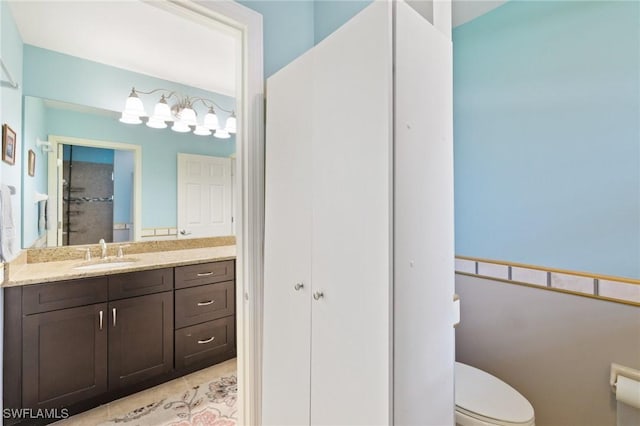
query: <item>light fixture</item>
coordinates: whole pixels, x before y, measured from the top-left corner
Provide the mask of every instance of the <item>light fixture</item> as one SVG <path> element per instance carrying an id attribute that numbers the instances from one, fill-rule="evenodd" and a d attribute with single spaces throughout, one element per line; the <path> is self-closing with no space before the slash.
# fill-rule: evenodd
<path id="1" fill-rule="evenodd" d="M 161 120 L 167 122 L 167 121 L 171 122 L 175 120 L 171 113 L 171 109 L 168 104 L 166 100 L 164 95 L 162 95 L 161 98 L 154 108 L 154 115 L 150 118 L 157 120 Z"/>
<path id="2" fill-rule="evenodd" d="M 151 128 L 162 129 L 166 128 L 168 126 L 167 125 L 165 121 L 154 116 L 151 116 L 146 123 L 147 126 Z"/>
<path id="3" fill-rule="evenodd" d="M 214 134 L 214 138 L 215 137 L 222 139 L 226 139 L 230 138 L 230 136 L 229 132 L 225 129 L 217 129 Z"/>
<path id="4" fill-rule="evenodd" d="M 203 124 L 207 129 L 212 130 L 217 130 L 219 127 L 219 121 L 213 107 L 211 107 L 205 116 Z"/>
<path id="5" fill-rule="evenodd" d="M 236 133 L 237 122 L 234 111 L 224 109 L 212 100 L 199 97 L 191 97 L 177 92 L 159 88 L 148 92 L 140 91 L 132 88 L 119 121 L 128 124 L 142 124 L 141 117 L 147 116 L 139 94 L 151 95 L 157 92 L 163 92 L 153 111 L 153 115 L 146 120 L 146 126 L 158 129 L 168 128 L 167 123 L 173 122 L 171 130 L 181 133 L 193 132 L 197 136 L 209 136 L 214 131 L 213 136 L 222 139 L 228 139 L 232 133 Z M 203 104 L 206 109 L 202 123 L 198 123 L 198 111 L 194 108 L 197 103 Z M 220 120 L 217 114 L 216 109 L 229 114 L 226 119 L 224 128 L 220 129 Z M 167 100 L 175 98 L 175 103 L 170 106 Z"/>
<path id="6" fill-rule="evenodd" d="M 194 132 L 195 135 L 203 136 L 207 136 L 211 135 L 211 132 L 206 126 L 202 125 L 196 125 Z"/>
<path id="7" fill-rule="evenodd" d="M 176 120 L 171 128 L 173 131 L 181 133 L 187 133 L 191 131 L 191 129 L 187 124 L 180 120 Z"/>
<path id="8" fill-rule="evenodd" d="M 139 116 L 137 115 L 127 113 L 123 112 L 121 117 L 119 121 L 126 124 L 141 124 L 142 122 Z"/>
<path id="9" fill-rule="evenodd" d="M 143 103 L 138 96 L 134 87 L 129 96 L 126 101 L 124 110 L 123 111 L 123 115 L 136 116 L 140 117 L 141 116 L 146 116 L 146 112 L 145 112 Z"/>
<path id="10" fill-rule="evenodd" d="M 225 129 L 228 133 L 232 133 L 235 134 L 236 132 L 237 122 L 234 111 L 233 111 L 229 117 L 228 117 L 226 122 L 225 125 Z"/>

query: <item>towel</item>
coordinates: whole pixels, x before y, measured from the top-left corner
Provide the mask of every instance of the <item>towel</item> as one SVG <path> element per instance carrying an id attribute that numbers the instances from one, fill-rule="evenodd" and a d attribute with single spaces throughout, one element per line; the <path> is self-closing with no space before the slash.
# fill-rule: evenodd
<path id="1" fill-rule="evenodd" d="M 11 201 L 11 189 L 5 184 L 0 185 L 0 255 L 5 263 L 11 260 L 13 256 L 13 248 L 15 237 L 15 231 Z"/>

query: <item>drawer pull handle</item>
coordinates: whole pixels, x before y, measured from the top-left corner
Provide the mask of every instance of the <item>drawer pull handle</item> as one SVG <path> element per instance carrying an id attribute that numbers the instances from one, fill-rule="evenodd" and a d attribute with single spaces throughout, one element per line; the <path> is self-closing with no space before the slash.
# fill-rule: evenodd
<path id="1" fill-rule="evenodd" d="M 199 302 L 198 301 L 197 306 L 205 306 L 210 305 L 216 302 L 214 301 L 216 300 L 208 300 L 210 301 L 203 302 Z"/>
<path id="2" fill-rule="evenodd" d="M 212 342 L 215 338 L 215 336 L 213 336 L 209 338 L 204 340 L 198 340 L 197 344 L 206 344 Z"/>
<path id="3" fill-rule="evenodd" d="M 113 325 L 115 328 L 117 321 L 117 312 L 116 308 L 114 308 L 112 309 L 113 319 Z"/>
<path id="4" fill-rule="evenodd" d="M 103 330 L 103 314 L 104 314 L 102 310 L 100 310 L 99 313 L 99 329 L 102 330 Z"/>
<path id="5" fill-rule="evenodd" d="M 205 273 L 197 273 L 197 276 L 200 277 L 208 276 L 213 275 L 213 272 L 207 272 Z"/>

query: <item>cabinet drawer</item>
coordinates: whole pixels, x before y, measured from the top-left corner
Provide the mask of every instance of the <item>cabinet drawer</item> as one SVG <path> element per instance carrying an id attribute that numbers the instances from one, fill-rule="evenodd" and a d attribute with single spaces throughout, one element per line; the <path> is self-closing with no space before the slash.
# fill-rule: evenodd
<path id="1" fill-rule="evenodd" d="M 177 370 L 188 369 L 191 367 L 202 367 L 206 365 L 211 365 L 233 357 L 236 353 L 235 338 L 235 317 L 227 317 L 178 330 L 175 333 L 175 362 Z"/>
<path id="2" fill-rule="evenodd" d="M 213 262 L 186 266 L 176 267 L 175 272 L 176 288 L 183 288 L 212 283 L 228 281 L 232 280 L 235 276 L 234 260 L 229 261 Z"/>
<path id="3" fill-rule="evenodd" d="M 235 310 L 234 281 L 226 281 L 228 282 L 217 283 L 177 290 L 175 293 L 175 324 L 176 328 L 180 328 L 220 318 L 234 314 Z"/>
<path id="4" fill-rule="evenodd" d="M 173 272 L 172 268 L 142 271 L 115 275 L 109 276 L 109 299 L 114 300 L 168 291 L 173 289 Z"/>
<path id="5" fill-rule="evenodd" d="M 107 300 L 107 277 L 91 278 L 25 286 L 23 290 L 23 314 L 25 315 L 81 306 L 103 302 Z"/>

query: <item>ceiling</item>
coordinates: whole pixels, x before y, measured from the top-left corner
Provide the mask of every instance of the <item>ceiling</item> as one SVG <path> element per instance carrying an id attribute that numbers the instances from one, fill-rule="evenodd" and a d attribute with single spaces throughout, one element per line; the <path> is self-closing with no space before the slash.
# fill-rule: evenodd
<path id="1" fill-rule="evenodd" d="M 105 1 L 96 0 L 74 1 L 24 1 L 14 0 L 9 3 L 24 43 L 132 71 L 230 96 L 235 94 L 236 41 L 232 35 L 174 15 L 149 3 L 135 0 Z M 507 0 L 452 0 L 453 26 L 461 25 L 503 4 Z"/>
<path id="2" fill-rule="evenodd" d="M 232 35 L 175 15 L 146 2 L 128 0 L 122 1 L 17 1 L 10 1 L 11 10 L 24 43 L 155 77 L 230 96 L 235 94 L 236 40 Z"/>

